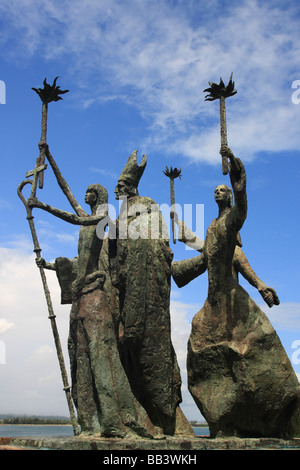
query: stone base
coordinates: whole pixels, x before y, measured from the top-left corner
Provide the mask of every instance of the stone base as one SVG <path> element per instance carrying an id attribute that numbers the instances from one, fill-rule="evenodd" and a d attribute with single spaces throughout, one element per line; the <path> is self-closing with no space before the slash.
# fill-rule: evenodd
<path id="1" fill-rule="evenodd" d="M 22 437 L 0 438 L 0 450 L 96 450 L 109 452 L 120 451 L 129 451 L 133 452 L 138 451 L 155 451 L 165 456 L 170 450 L 170 456 L 173 451 L 180 451 L 181 456 L 195 454 L 201 450 L 276 450 L 300 450 L 300 439 L 285 440 L 273 438 L 217 438 L 213 439 L 205 437 L 198 437 L 190 439 L 178 438 L 169 438 L 158 440 L 137 439 L 135 440 L 110 438 L 82 437 L 77 437 L 58 438 L 38 437 Z"/>

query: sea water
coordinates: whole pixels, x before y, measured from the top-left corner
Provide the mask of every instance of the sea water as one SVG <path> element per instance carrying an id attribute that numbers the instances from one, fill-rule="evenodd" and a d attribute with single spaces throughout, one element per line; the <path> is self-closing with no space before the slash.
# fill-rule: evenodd
<path id="1" fill-rule="evenodd" d="M 0 437 L 66 437 L 74 435 L 73 431 L 73 427 L 70 425 L 8 425 L 0 425 Z"/>
<path id="2" fill-rule="evenodd" d="M 69 437 L 74 435 L 73 428 L 71 425 L 11 425 L 0 425 L 0 437 L 65 437 Z M 209 428 L 203 427 L 194 427 L 193 430 L 196 436 L 209 436 Z"/>

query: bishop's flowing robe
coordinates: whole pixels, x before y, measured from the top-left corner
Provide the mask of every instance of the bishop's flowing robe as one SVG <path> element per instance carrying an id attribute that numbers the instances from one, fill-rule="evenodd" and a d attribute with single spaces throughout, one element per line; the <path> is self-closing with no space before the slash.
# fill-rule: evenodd
<path id="1" fill-rule="evenodd" d="M 158 205 L 151 198 L 136 196 L 123 202 L 117 222 L 117 237 L 113 253 L 110 258 L 113 273 L 112 277 L 119 292 L 120 323 L 119 328 L 119 345 L 122 361 L 134 394 L 147 412 L 152 422 L 166 434 L 172 435 L 181 431 L 191 436 L 192 431 L 179 406 L 181 400 L 181 378 L 176 356 L 171 340 L 170 303 L 171 265 L 173 254 L 169 246 L 169 238 L 167 229 Z"/>

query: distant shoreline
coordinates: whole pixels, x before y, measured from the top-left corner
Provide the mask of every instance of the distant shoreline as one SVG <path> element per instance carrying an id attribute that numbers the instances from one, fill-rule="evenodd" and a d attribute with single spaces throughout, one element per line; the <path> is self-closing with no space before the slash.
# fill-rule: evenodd
<path id="1" fill-rule="evenodd" d="M 72 425 L 67 423 L 67 424 L 49 423 L 48 424 L 46 423 L 40 424 L 42 423 L 0 423 L 0 426 L 72 426 Z"/>
<path id="2" fill-rule="evenodd" d="M 72 424 L 68 423 L 64 424 L 52 423 L 42 423 L 44 424 L 36 423 L 0 423 L 0 426 L 72 426 Z M 192 428 L 204 428 L 208 427 L 208 424 L 202 423 L 198 424 L 191 424 Z"/>

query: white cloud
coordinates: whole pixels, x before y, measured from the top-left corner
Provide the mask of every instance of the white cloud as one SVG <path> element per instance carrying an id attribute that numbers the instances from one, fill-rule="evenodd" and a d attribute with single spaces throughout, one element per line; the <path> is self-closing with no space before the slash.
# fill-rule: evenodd
<path id="1" fill-rule="evenodd" d="M 12 207 L 11 203 L 5 200 L 1 199 L 0 200 L 0 210 L 11 210 L 12 208 Z"/>
<path id="2" fill-rule="evenodd" d="M 77 249 L 79 232 L 79 228 L 74 229 L 69 227 L 69 232 L 65 231 L 60 231 L 53 225 L 47 221 L 39 219 L 36 225 L 39 239 L 42 247 L 43 245 L 43 251 L 45 250 L 49 251 L 53 245 L 60 244 L 63 248 L 63 244 L 65 244 L 69 247 L 73 246 L 74 250 L 74 256 L 76 255 Z"/>
<path id="3" fill-rule="evenodd" d="M 45 345 L 38 347 L 33 353 L 32 357 L 31 355 L 31 360 L 35 361 L 36 359 L 40 360 L 43 356 L 46 357 L 55 353 L 54 349 L 48 345 Z"/>
<path id="4" fill-rule="evenodd" d="M 171 314 L 172 336 L 172 340 L 174 348 L 175 349 L 179 365 L 182 373 L 186 374 L 186 358 L 188 337 L 189 337 L 191 327 L 190 322 L 187 317 L 189 312 L 197 313 L 196 307 L 176 300 L 171 300 Z"/>
<path id="5" fill-rule="evenodd" d="M 118 181 L 118 179 L 119 175 L 115 172 L 113 171 L 100 168 L 93 168 L 95 167 L 91 168 L 90 167 L 90 171 L 94 173 L 98 173 L 104 176 L 106 176 L 114 180 L 114 181 Z"/>
<path id="6" fill-rule="evenodd" d="M 5 346 L 5 363 L 1 363 L 0 374 L 1 379 L 0 402 L 0 412 L 55 414 L 59 413 L 68 416 L 68 411 L 66 401 L 62 390 L 63 386 L 55 350 L 55 346 L 40 276 L 34 260 L 34 255 L 20 249 L 0 248 L 0 311 L 7 319 L 0 323 L 5 331 L 2 331 L 1 340 Z M 61 342 L 68 371 L 68 355 L 66 350 L 68 333 L 69 306 L 60 306 L 60 292 L 56 278 L 55 273 L 47 272 L 46 274 Z"/>
<path id="7" fill-rule="evenodd" d="M 271 309 L 266 310 L 265 306 L 262 306 L 263 311 L 267 313 L 271 323 L 277 329 L 296 332 L 300 332 L 300 303 L 286 302 L 282 302 L 279 306 L 275 306 Z"/>
<path id="8" fill-rule="evenodd" d="M 4 332 L 9 330 L 9 329 L 13 328 L 14 325 L 15 324 L 4 318 L 0 318 L 0 333 L 4 333 Z"/>
<path id="9" fill-rule="evenodd" d="M 150 151 L 156 147 L 172 154 L 180 154 L 192 160 L 214 163 L 219 162 L 218 103 L 204 102 L 203 89 L 208 86 L 208 81 L 218 81 L 221 74 L 225 82 L 233 70 L 238 94 L 229 100 L 227 108 L 229 143 L 234 143 L 234 149 L 241 157 L 251 159 L 257 152 L 299 149 L 298 108 L 291 103 L 291 87 L 293 80 L 299 78 L 295 73 L 299 52 L 298 5 L 294 2 L 287 7 L 278 2 L 241 1 L 223 5 L 221 15 L 218 2 L 211 2 L 209 11 L 204 2 L 179 2 L 156 1 L 106 2 L 86 1 L 60 2 L 49 0 L 36 9 L 33 0 L 22 3 L 13 0 L 0 6 L 5 23 L 1 38 L 3 51 L 31 57 L 42 53 L 50 62 L 68 59 L 69 71 L 79 88 L 68 98 L 84 104 L 111 99 L 119 99 L 136 108 L 149 125 L 145 143 Z M 15 41 L 22 33 L 22 41 Z"/>
<path id="10" fill-rule="evenodd" d="M 174 347 L 180 369 L 182 384 L 182 389 L 181 387 L 183 401 L 181 405 L 182 410 L 188 419 L 191 420 L 203 419 L 198 409 L 195 404 L 193 399 L 188 390 L 187 383 L 187 371 L 186 367 L 187 345 L 191 329 L 191 321 L 189 320 L 199 309 L 199 305 L 185 303 L 179 300 L 180 296 L 180 292 L 176 290 L 171 292 L 170 314 L 171 312 L 171 331 L 172 343 Z"/>

